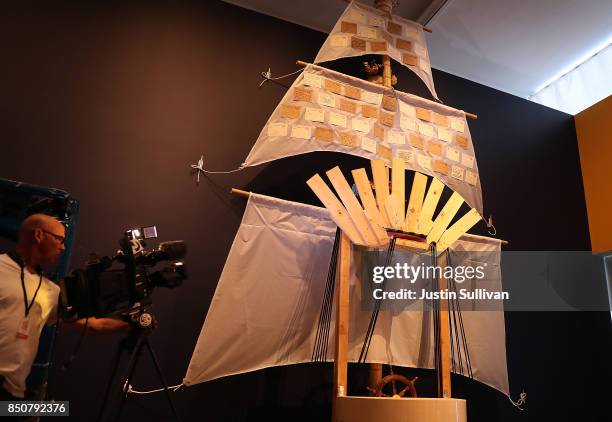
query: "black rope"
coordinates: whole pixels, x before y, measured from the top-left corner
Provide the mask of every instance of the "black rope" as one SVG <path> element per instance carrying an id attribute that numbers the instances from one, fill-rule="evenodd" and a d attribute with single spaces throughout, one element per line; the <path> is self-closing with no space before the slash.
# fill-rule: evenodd
<path id="1" fill-rule="evenodd" d="M 336 232 L 328 273 L 328 276 L 320 313 L 319 322 L 317 330 L 315 346 L 312 358 L 313 361 L 325 361 L 327 354 L 327 348 L 329 341 L 329 329 L 331 322 L 331 309 L 333 302 L 336 274 L 338 250 L 339 250 L 339 238 L 340 232 L 338 228 Z"/>
<path id="2" fill-rule="evenodd" d="M 371 316 L 362 347 L 359 357 L 358 362 L 362 363 L 366 360 L 369 349 L 378 317 L 380 310 L 382 299 L 375 299 L 374 307 Z M 384 266 L 385 268 L 389 266 L 393 257 L 394 250 L 397 238 L 392 235 L 388 248 Z M 384 293 L 386 281 L 384 278 L 380 288 Z"/>
<path id="3" fill-rule="evenodd" d="M 449 290 L 449 294 L 447 298 L 448 312 L 449 333 L 451 350 L 451 370 L 454 372 L 464 374 L 461 342 L 459 337 L 459 333 L 456 312 L 456 305 L 458 305 L 456 298 L 456 288 L 454 284 L 454 279 L 452 275 L 447 280 L 447 287 Z M 451 266 L 448 260 L 448 249 L 446 252 L 447 262 L 447 266 Z"/>
<path id="4" fill-rule="evenodd" d="M 327 284 L 329 285 L 325 305 L 323 326 L 324 328 L 322 337 L 320 341 L 321 345 L 318 361 L 322 362 L 326 361 L 329 342 L 329 335 L 331 323 L 335 288 L 340 239 L 340 229 L 338 229 L 335 237 L 332 258 L 330 264 L 330 271 L 328 271 L 328 280 Z"/>
<path id="5" fill-rule="evenodd" d="M 463 346 L 463 350 L 465 358 L 466 368 L 468 377 L 473 378 L 473 373 L 467 340 L 464 327 L 462 315 L 460 302 L 457 298 L 455 306 L 456 310 L 454 312 L 459 322 L 459 327 L 458 334 L 461 339 L 461 342 Z M 448 250 L 446 251 L 447 261 L 447 265 L 452 266 L 451 256 Z M 456 283 L 454 277 L 450 279 L 453 291 L 456 292 L 457 288 Z M 455 328 L 457 323 L 455 321 Z M 461 373 L 465 375 L 463 371 Z"/>
<path id="6" fill-rule="evenodd" d="M 322 302 L 317 329 L 315 345 L 313 350 L 312 361 L 319 361 L 323 355 L 326 346 L 325 342 L 327 329 L 330 323 L 329 312 L 329 303 L 331 299 L 332 301 L 336 268 L 336 239 L 332 248 L 332 254 L 330 258 L 330 261 L 327 280 Z"/>
<path id="7" fill-rule="evenodd" d="M 468 370 L 469 377 L 473 379 L 473 374 L 471 362 L 468 345 L 467 342 L 467 337 L 465 334 L 465 330 L 463 322 L 462 313 L 459 301 L 457 304 L 458 308 L 458 312 L 459 318 L 460 328 L 462 335 L 463 339 L 466 358 Z"/>
<path id="8" fill-rule="evenodd" d="M 460 339 L 460 334 L 457 321 L 457 312 L 458 300 L 456 299 L 456 287 L 454 285 L 454 280 L 452 277 L 448 280 L 450 291 L 455 293 L 455 295 L 452 300 L 449 294 L 449 326 L 450 330 L 451 346 L 455 345 L 456 353 L 452 353 L 453 359 L 453 370 L 458 373 L 464 374 L 463 366 L 462 347 Z M 455 366 L 455 360 L 459 363 Z"/>
<path id="9" fill-rule="evenodd" d="M 431 304 L 432 310 L 432 315 L 434 330 L 434 367 L 437 393 L 438 397 L 442 397 L 442 383 L 441 358 L 442 358 L 441 354 L 440 333 L 441 333 L 440 326 L 440 313 L 439 300 L 432 294 Z M 435 277 L 435 270 L 437 267 L 437 249 L 435 243 L 432 243 L 430 248 L 432 261 L 432 268 L 434 268 L 434 272 L 430 285 L 432 293 L 438 291 L 437 281 L 437 277 Z"/>
<path id="10" fill-rule="evenodd" d="M 367 330 L 365 335 L 364 340 L 358 361 L 360 363 L 364 362 L 368 352 L 371 339 L 373 335 L 374 330 L 380 307 L 381 300 L 376 299 Z M 385 267 L 388 266 L 388 258 L 392 247 L 392 243 L 390 243 L 388 248 L 387 255 L 385 259 Z M 381 288 L 384 292 L 385 281 L 384 279 Z"/>
<path id="11" fill-rule="evenodd" d="M 447 297 L 448 323 L 450 344 L 451 360 L 451 371 L 456 373 L 458 369 L 462 373 L 461 353 L 461 349 L 457 333 L 454 327 L 456 327 L 456 321 L 454 312 L 455 306 L 455 302 L 452 294 L 453 290 L 451 286 L 451 278 L 444 277 L 448 283 L 446 287 L 448 292 Z"/>
<path id="12" fill-rule="evenodd" d="M 456 355 L 459 354 L 460 356 L 460 350 L 455 351 L 455 344 L 457 344 L 457 349 L 459 349 L 458 342 L 456 343 L 454 338 L 452 334 L 453 334 L 453 326 L 451 318 L 452 311 L 454 302 L 450 299 L 450 294 L 447 300 L 447 305 L 449 309 L 448 318 L 449 325 L 449 329 L 451 333 L 450 338 L 451 360 L 451 372 L 457 372 Z M 460 362 L 459 365 L 460 367 Z"/>
<path id="13" fill-rule="evenodd" d="M 340 231 L 339 227 L 336 231 L 328 272 L 328 275 L 320 311 L 313 351 L 311 358 L 312 362 L 325 362 L 327 355 L 327 350 L 329 342 L 329 331 L 331 323 L 331 313 L 333 302 L 335 286 L 337 263 L 339 247 Z"/>
<path id="14" fill-rule="evenodd" d="M 327 275 L 327 282 L 325 286 L 325 290 L 321 304 L 321 311 L 319 315 L 319 323 L 317 327 L 317 331 L 315 345 L 312 358 L 313 361 L 324 361 L 327 354 L 326 351 L 329 338 L 330 312 L 331 314 L 330 304 L 333 303 L 333 297 L 335 280 L 337 256 L 338 235 L 338 231 L 336 231 L 336 235 L 332 249 L 332 254 L 330 258 L 329 269 Z"/>
<path id="15" fill-rule="evenodd" d="M 369 349 L 377 321 L 380 309 L 382 303 L 382 299 L 378 299 L 375 305 L 375 308 L 371 319 L 368 333 L 366 337 L 367 343 L 366 345 L 364 340 L 365 352 L 362 347 L 363 361 L 360 353 L 360 362 L 365 362 Z M 390 266 L 393 256 L 397 238 L 393 236 L 390 242 L 385 261 L 385 268 Z M 380 289 L 384 292 L 385 288 L 386 281 L 384 279 Z"/>
<path id="16" fill-rule="evenodd" d="M 464 347 L 464 352 L 466 360 L 466 365 L 469 378 L 473 378 L 473 374 L 467 339 L 465 332 L 462 315 L 460 303 L 461 302 L 457 301 L 458 315 L 459 325 Z M 456 284 L 454 280 L 453 281 L 454 287 L 456 291 Z M 449 263 L 450 261 L 450 253 L 449 255 Z"/>

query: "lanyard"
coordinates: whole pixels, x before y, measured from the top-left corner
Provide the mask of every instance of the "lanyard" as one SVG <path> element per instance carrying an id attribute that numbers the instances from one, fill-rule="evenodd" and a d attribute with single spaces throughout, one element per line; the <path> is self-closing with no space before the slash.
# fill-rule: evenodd
<path id="1" fill-rule="evenodd" d="M 42 278 L 43 276 L 41 271 L 38 286 L 34 294 L 30 303 L 28 304 L 27 294 L 25 285 L 24 276 L 24 265 L 20 265 L 21 271 L 21 283 L 23 291 L 24 299 L 25 313 L 25 317 L 27 318 L 30 310 L 34 303 L 36 297 L 41 286 L 42 282 Z"/>

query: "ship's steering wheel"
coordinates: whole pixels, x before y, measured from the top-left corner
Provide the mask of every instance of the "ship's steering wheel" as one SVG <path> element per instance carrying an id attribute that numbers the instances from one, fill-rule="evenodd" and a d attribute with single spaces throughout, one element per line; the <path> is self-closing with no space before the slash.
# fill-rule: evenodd
<path id="1" fill-rule="evenodd" d="M 376 397 L 390 397 L 399 398 L 404 397 L 407 392 L 410 397 L 417 397 L 416 390 L 414 385 L 418 378 L 417 376 L 412 380 L 402 375 L 392 374 L 384 377 L 379 381 L 375 389 L 367 388 L 374 393 Z M 392 385 L 392 394 L 386 394 L 384 389 L 390 382 Z M 405 387 L 400 391 L 398 392 L 396 383 L 400 383 Z"/>

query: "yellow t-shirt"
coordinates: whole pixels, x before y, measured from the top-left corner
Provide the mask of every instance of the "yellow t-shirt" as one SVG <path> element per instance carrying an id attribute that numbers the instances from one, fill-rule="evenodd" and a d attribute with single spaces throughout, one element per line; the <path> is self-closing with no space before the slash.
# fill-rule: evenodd
<path id="1" fill-rule="evenodd" d="M 44 277 L 40 288 L 28 315 L 27 338 L 16 336 L 25 317 L 25 309 L 23 291 L 21 283 L 21 270 L 19 265 L 6 254 L 1 254 L 0 259 L 0 373 L 5 379 L 3 388 L 14 396 L 23 398 L 26 390 L 26 379 L 29 374 L 38 349 L 40 334 L 45 323 L 55 323 L 60 287 Z M 30 303 L 39 284 L 39 274 L 31 274 L 26 268 L 24 272 L 24 283 L 26 288 L 28 304 Z"/>

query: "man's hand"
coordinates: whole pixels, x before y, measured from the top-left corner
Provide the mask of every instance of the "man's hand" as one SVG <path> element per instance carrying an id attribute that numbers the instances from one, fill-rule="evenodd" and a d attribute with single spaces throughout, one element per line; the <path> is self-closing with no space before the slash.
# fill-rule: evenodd
<path id="1" fill-rule="evenodd" d="M 126 322 L 118 319 L 106 318 L 101 318 L 89 317 L 87 323 L 88 331 L 101 334 L 106 333 L 110 333 L 127 332 L 130 325 Z M 79 327 L 84 327 L 85 325 L 86 319 L 79 319 L 74 322 L 74 324 Z"/>

